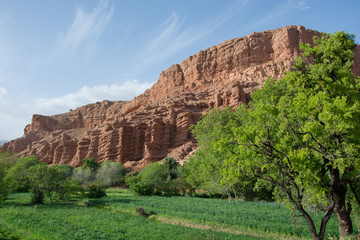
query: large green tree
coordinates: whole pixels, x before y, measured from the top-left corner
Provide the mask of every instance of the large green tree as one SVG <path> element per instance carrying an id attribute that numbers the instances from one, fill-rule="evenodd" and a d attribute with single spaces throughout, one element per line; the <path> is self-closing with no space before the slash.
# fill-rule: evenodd
<path id="1" fill-rule="evenodd" d="M 229 108 L 223 109 L 225 110 L 214 109 L 206 115 L 202 117 L 202 119 L 197 125 L 193 126 L 192 132 L 196 138 L 200 147 L 184 166 L 184 170 L 183 177 L 186 181 L 188 190 L 190 194 L 194 194 L 196 190 L 201 190 L 211 195 L 220 194 L 227 194 L 228 190 L 227 186 L 222 186 L 221 183 L 222 175 L 221 177 L 220 169 L 224 160 L 224 156 L 215 148 L 213 143 L 231 133 L 231 128 L 234 126 L 232 110 Z"/>
<path id="2" fill-rule="evenodd" d="M 271 192 L 263 188 L 259 191 L 253 191 L 256 182 L 255 179 L 247 179 L 232 185 L 225 184 L 221 184 L 222 175 L 221 171 L 224 161 L 228 156 L 218 149 L 214 143 L 222 139 L 232 138 L 233 134 L 232 129 L 238 125 L 239 121 L 238 117 L 231 108 L 225 108 L 223 109 L 213 109 L 207 114 L 202 117 L 200 122 L 192 127 L 192 132 L 197 140 L 199 148 L 184 166 L 182 177 L 185 181 L 186 187 L 189 194 L 195 194 L 195 190 L 199 190 L 203 193 L 213 196 L 220 195 L 225 195 L 239 197 L 248 200 L 263 199 L 270 200 L 272 196 Z M 232 146 L 228 145 L 227 151 L 231 153 L 233 151 Z"/>
<path id="3" fill-rule="evenodd" d="M 223 183 L 231 185 L 249 179 L 257 178 L 257 185 L 274 186 L 278 197 L 300 212 L 307 222 L 313 239 L 323 239 L 327 222 L 334 212 L 339 220 L 339 230 L 342 237 L 353 233 L 351 217 L 351 199 L 359 199 L 356 189 L 360 171 L 359 149 L 360 139 L 360 89 L 359 80 L 352 72 L 354 57 L 353 51 L 356 46 L 353 35 L 342 32 L 338 32 L 334 34 L 327 34 L 320 38 L 314 38 L 314 45 L 306 44 L 299 44 L 303 54 L 295 60 L 292 71 L 288 72 L 278 81 L 271 79 L 267 81 L 263 89 L 254 92 L 250 106 L 241 105 L 233 113 L 237 120 L 237 126 L 232 128 L 231 134 L 227 133 L 220 139 L 216 139 L 213 143 L 225 159 L 222 172 L 224 177 Z M 322 208 L 325 212 L 318 230 L 311 216 L 307 210 L 309 206 L 317 206 Z"/>

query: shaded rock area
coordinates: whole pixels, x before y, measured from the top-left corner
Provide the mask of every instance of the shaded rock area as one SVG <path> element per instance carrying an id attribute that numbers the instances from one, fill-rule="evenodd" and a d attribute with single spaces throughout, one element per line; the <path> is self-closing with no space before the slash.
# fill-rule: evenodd
<path id="1" fill-rule="evenodd" d="M 247 103 L 250 99 L 251 93 L 262 85 L 269 76 L 279 79 L 284 71 L 289 70 L 294 56 L 299 54 L 299 42 L 311 43 L 314 36 L 321 33 L 299 26 L 288 26 L 283 28 L 257 33 L 253 33 L 247 36 L 226 41 L 220 44 L 201 51 L 194 55 L 162 72 L 154 86 L 132 100 L 127 102 L 121 101 L 116 102 L 104 101 L 80 107 L 67 113 L 51 116 L 34 115 L 31 123 L 25 127 L 24 136 L 4 144 L 0 149 L 18 153 L 22 155 L 35 154 L 43 161 L 50 164 L 70 164 L 74 166 L 81 166 L 83 158 L 95 157 L 99 163 L 108 160 L 121 162 L 129 169 L 139 169 L 151 162 L 160 160 L 167 156 L 173 157 L 180 162 L 186 161 L 187 157 L 193 153 L 197 146 L 195 140 L 191 134 L 189 127 L 199 121 L 200 117 L 212 108 L 225 107 L 235 107 L 240 103 Z M 357 58 L 354 72 L 359 73 L 360 62 Z"/>

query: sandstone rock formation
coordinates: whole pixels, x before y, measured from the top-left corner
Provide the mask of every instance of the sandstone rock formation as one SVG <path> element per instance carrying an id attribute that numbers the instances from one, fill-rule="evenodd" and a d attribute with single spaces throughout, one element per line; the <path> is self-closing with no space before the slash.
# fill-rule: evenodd
<path id="1" fill-rule="evenodd" d="M 131 169 L 138 169 L 150 162 L 160 160 L 167 156 L 171 156 L 182 162 L 196 147 L 196 142 L 192 136 L 189 127 L 197 122 L 203 114 L 215 107 L 236 106 L 240 103 L 249 102 L 251 93 L 257 88 L 261 86 L 270 75 L 278 79 L 284 71 L 288 70 L 294 57 L 299 54 L 299 42 L 311 43 L 314 35 L 321 35 L 318 32 L 306 29 L 301 26 L 288 26 L 283 28 L 257 33 L 253 33 L 244 37 L 233 39 L 199 52 L 180 63 L 172 66 L 161 73 L 158 82 L 152 87 L 139 96 L 128 102 L 115 102 L 105 101 L 87 105 L 70 112 L 53 116 L 34 115 L 31 124 L 25 127 L 24 136 L 7 143 L 0 147 L 0 151 L 6 150 L 24 155 L 35 154 L 43 161 L 50 164 L 58 163 L 80 166 L 83 158 L 95 157 L 99 162 L 110 160 L 121 162 Z M 356 63 L 356 73 L 360 72 L 360 59 Z"/>

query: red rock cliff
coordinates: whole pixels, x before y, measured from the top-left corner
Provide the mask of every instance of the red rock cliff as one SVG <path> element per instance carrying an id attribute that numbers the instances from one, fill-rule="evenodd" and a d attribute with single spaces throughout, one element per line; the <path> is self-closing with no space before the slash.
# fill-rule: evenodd
<path id="1" fill-rule="evenodd" d="M 199 52 L 194 55 L 162 72 L 157 83 L 141 95 L 128 102 L 113 102 L 105 101 L 87 105 L 70 112 L 53 116 L 46 116 L 34 115 L 31 124 L 26 126 L 24 136 L 5 144 L 0 150 L 8 150 L 22 155 L 37 154 L 41 160 L 50 164 L 54 163 L 69 164 L 76 166 L 82 165 L 82 158 L 94 157 L 100 162 L 107 160 L 118 161 L 133 169 L 140 168 L 152 161 L 160 160 L 167 156 L 171 156 L 180 161 L 186 158 L 196 147 L 196 143 L 191 135 L 189 127 L 197 122 L 201 116 L 212 108 L 228 106 L 234 107 L 241 103 L 248 102 L 251 94 L 256 88 L 261 87 L 269 75 L 279 78 L 284 71 L 288 69 L 295 55 L 299 54 L 299 42 L 310 43 L 314 35 L 319 35 L 317 31 L 308 30 L 301 26 L 288 26 L 283 28 L 252 34 L 241 38 L 233 39 Z"/>

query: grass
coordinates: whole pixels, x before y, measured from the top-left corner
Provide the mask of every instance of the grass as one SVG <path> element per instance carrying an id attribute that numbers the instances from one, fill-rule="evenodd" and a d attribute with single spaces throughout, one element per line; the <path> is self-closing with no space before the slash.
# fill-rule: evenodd
<path id="1" fill-rule="evenodd" d="M 241 202 L 237 203 L 219 199 L 192 198 L 177 196 L 148 196 L 136 197 L 128 189 L 107 189 L 108 197 L 96 200 L 90 199 L 76 200 L 64 203 L 46 204 L 33 206 L 29 205 L 30 197 L 28 193 L 18 193 L 11 195 L 10 199 L 0 206 L 0 239 L 44 239 L 48 240 L 55 239 L 171 239 L 311 239 L 306 223 L 300 218 L 291 217 L 288 209 L 277 203 L 255 202 Z M 327 229 L 331 236 L 338 236 L 338 230 L 336 218 L 332 218 Z M 152 215 L 148 218 L 136 216 L 136 207 L 143 207 L 147 213 Z M 318 217 L 315 222 L 320 222 Z"/>
<path id="2" fill-rule="evenodd" d="M 157 216 L 167 219 L 167 222 L 181 220 L 185 222 L 189 222 L 211 226 L 215 228 L 232 229 L 235 231 L 258 236 L 271 236 L 275 239 L 288 237 L 289 239 L 298 238 L 306 238 L 311 239 L 307 224 L 302 217 L 293 217 L 288 209 L 279 203 L 259 202 L 233 202 L 229 203 L 224 199 L 214 199 L 194 198 L 178 196 L 148 196 L 136 197 L 128 190 L 108 189 L 108 197 L 100 200 L 92 200 L 91 203 L 95 205 L 106 207 L 110 209 L 121 211 L 128 211 L 139 206 L 143 207 L 148 212 L 153 212 Z M 337 220 L 333 215 L 327 226 L 327 231 L 326 235 L 339 236 Z M 315 223 L 320 223 L 321 219 L 321 214 L 314 214 Z"/>
<path id="3" fill-rule="evenodd" d="M 93 206 L 90 201 L 76 201 L 69 203 L 46 204 L 33 206 L 27 204 L 30 200 L 30 196 L 25 193 L 18 193 L 11 196 L 11 198 L 2 205 L 0 209 L 0 230 L 2 229 L 3 235 L 0 239 L 12 239 L 8 236 L 6 238 L 4 233 L 9 234 L 15 239 L 37 239 L 35 240 L 70 239 L 105 239 L 109 240 L 114 239 L 260 239 L 250 236 L 245 236 L 221 232 L 216 232 L 212 230 L 199 229 L 159 222 L 154 219 L 135 216 L 133 213 L 127 213 L 112 211 L 108 209 Z"/>

